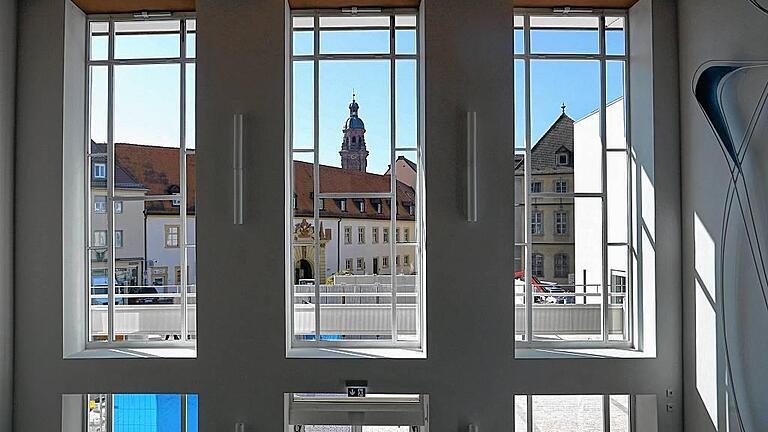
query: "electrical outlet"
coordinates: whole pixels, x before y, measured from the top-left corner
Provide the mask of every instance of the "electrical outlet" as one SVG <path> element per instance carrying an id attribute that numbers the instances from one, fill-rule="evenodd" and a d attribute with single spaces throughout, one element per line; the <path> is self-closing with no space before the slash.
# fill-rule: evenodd
<path id="1" fill-rule="evenodd" d="M 669 398 L 673 398 L 674 396 L 674 392 L 672 388 L 667 388 L 666 391 L 666 397 Z"/>
<path id="2" fill-rule="evenodd" d="M 674 408 L 674 405 L 671 403 L 667 403 L 666 406 L 666 411 L 669 412 L 673 412 Z"/>

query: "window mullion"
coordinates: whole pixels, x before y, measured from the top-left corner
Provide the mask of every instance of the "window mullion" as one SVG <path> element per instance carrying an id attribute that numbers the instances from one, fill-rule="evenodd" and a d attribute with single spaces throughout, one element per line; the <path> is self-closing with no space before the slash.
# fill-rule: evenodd
<path id="1" fill-rule="evenodd" d="M 531 80 L 530 73 L 531 69 L 530 58 L 526 55 L 525 62 L 525 126 L 524 185 L 524 203 L 526 224 L 531 222 L 531 194 L 530 190 L 531 178 L 531 106 L 530 93 Z M 526 246 L 525 251 L 525 269 L 524 273 L 525 283 L 525 302 L 526 334 L 525 339 L 529 344 L 532 340 L 533 314 L 533 298 L 531 282 L 532 261 L 532 234 L 530 229 L 524 229 Z M 525 54 L 530 54 L 530 15 L 524 15 L 524 50 Z"/>
<path id="2" fill-rule="evenodd" d="M 395 16 L 391 14 L 390 19 L 390 120 L 391 124 L 390 162 L 391 169 L 390 178 L 390 196 L 391 202 L 390 211 L 392 230 L 396 232 L 398 206 L 397 202 L 396 169 L 396 74 L 395 45 Z M 398 335 L 397 322 L 397 268 L 395 267 L 391 273 L 391 324 L 392 342 L 396 344 Z M 396 255 L 397 237 L 390 245 L 391 256 Z"/>
<path id="3" fill-rule="evenodd" d="M 608 234 L 607 225 L 607 130 L 606 108 L 607 88 L 607 68 L 606 61 L 604 57 L 606 49 L 605 42 L 605 19 L 602 15 L 598 21 L 599 30 L 600 68 L 600 132 L 602 152 L 601 169 L 601 190 L 603 194 L 601 210 L 602 214 L 602 294 L 602 330 L 603 342 L 607 343 L 609 339 L 608 280 L 608 257 L 607 238 Z"/>
<path id="4" fill-rule="evenodd" d="M 320 183 L 319 154 L 319 59 L 320 42 L 319 21 L 319 16 L 315 13 L 314 22 L 314 67 L 313 71 L 314 77 L 313 96 L 314 112 L 314 127 L 313 182 L 313 217 L 315 230 L 313 242 L 314 246 L 314 260 L 316 264 L 320 263 L 319 202 Z M 319 343 L 321 335 L 321 314 L 320 277 L 319 268 L 316 268 L 314 284 L 315 288 L 315 343 Z"/>
<path id="5" fill-rule="evenodd" d="M 186 161 L 187 157 L 186 148 L 186 66 L 183 61 L 186 57 L 186 19 L 180 19 L 180 54 L 182 62 L 179 66 L 180 82 L 180 133 L 179 168 L 180 178 L 179 182 L 180 196 L 179 214 L 180 218 L 179 238 L 180 266 L 179 290 L 181 309 L 181 340 L 185 343 L 188 339 L 188 321 L 187 294 L 188 278 L 187 223 L 188 219 L 187 210 L 188 206 L 187 197 L 188 191 Z"/>
<path id="6" fill-rule="evenodd" d="M 107 119 L 108 125 L 107 138 L 107 225 L 108 273 L 108 342 L 112 343 L 115 339 L 115 281 L 114 210 L 115 180 L 114 174 L 115 158 L 114 127 L 114 63 L 113 65 L 115 38 L 114 21 L 109 20 L 108 51 L 108 108 Z"/>

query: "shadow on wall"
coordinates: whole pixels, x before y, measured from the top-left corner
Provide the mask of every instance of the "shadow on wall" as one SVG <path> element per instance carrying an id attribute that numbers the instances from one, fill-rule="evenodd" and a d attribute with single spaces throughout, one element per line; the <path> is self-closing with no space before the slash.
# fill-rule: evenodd
<path id="1" fill-rule="evenodd" d="M 714 198 L 711 212 L 699 207 L 694 215 L 695 313 L 695 383 L 701 402 L 709 415 L 715 430 L 760 431 L 768 429 L 768 414 L 760 407 L 766 396 L 765 385 L 768 381 L 768 372 L 764 366 L 768 358 L 768 344 L 760 342 L 768 325 L 768 274 L 766 270 L 768 222 L 768 206 L 764 197 L 768 196 L 768 112 L 765 108 L 768 97 L 768 62 L 730 62 L 712 61 L 701 66 L 694 77 L 693 92 L 719 143 L 725 162 L 725 194 Z M 757 7 L 764 0 L 751 0 Z"/>

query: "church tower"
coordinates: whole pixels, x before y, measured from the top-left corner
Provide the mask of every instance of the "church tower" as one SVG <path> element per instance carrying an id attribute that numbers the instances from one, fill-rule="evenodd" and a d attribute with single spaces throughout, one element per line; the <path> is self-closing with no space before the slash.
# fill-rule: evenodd
<path id="1" fill-rule="evenodd" d="M 339 153 L 341 157 L 341 165 L 343 169 L 366 172 L 367 168 L 367 158 L 369 154 L 366 148 L 364 122 L 358 117 L 359 106 L 355 99 L 355 95 L 353 94 L 352 102 L 349 106 L 350 115 L 346 121 L 343 130 L 343 138 L 341 150 Z"/>

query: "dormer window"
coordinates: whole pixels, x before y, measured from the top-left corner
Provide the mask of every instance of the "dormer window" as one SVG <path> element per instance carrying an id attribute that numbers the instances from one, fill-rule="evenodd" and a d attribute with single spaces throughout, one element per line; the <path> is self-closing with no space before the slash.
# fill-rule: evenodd
<path id="1" fill-rule="evenodd" d="M 338 206 L 342 212 L 346 212 L 346 200 L 342 199 L 337 201 Z"/>
<path id="2" fill-rule="evenodd" d="M 365 204 L 364 200 L 360 200 L 356 202 L 357 207 L 360 213 L 364 213 L 365 211 Z"/>
<path id="3" fill-rule="evenodd" d="M 376 211 L 378 214 L 382 214 L 383 212 L 383 207 L 381 202 L 378 202 L 376 205 Z"/>
<path id="4" fill-rule="evenodd" d="M 294 193 L 292 197 L 292 207 L 295 211 L 298 207 L 297 202 L 297 194 Z"/>
<path id="5" fill-rule="evenodd" d="M 93 177 L 96 179 L 106 179 L 106 163 L 98 162 L 93 164 Z"/>
<path id="6" fill-rule="evenodd" d="M 318 200 L 318 204 L 319 210 L 325 210 L 324 207 L 324 200 L 325 199 L 321 198 Z"/>
<path id="7" fill-rule="evenodd" d="M 570 162 L 569 154 L 566 152 L 559 152 L 561 153 L 557 153 L 556 158 L 558 167 L 559 166 L 568 166 Z"/>

